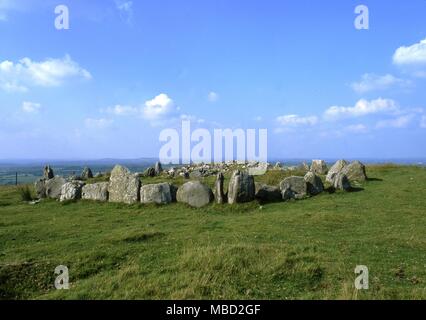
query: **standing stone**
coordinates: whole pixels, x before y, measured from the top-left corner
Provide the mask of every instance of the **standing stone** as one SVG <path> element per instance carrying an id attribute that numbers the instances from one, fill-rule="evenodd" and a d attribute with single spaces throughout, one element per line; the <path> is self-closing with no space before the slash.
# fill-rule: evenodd
<path id="1" fill-rule="evenodd" d="M 163 168 L 162 167 L 161 162 L 156 162 L 154 169 L 155 173 L 156 176 L 157 174 L 157 176 L 161 174 L 163 172 Z"/>
<path id="2" fill-rule="evenodd" d="M 62 187 L 67 181 L 62 177 L 58 176 L 46 181 L 45 185 L 46 191 L 46 197 L 54 199 L 59 199 L 61 195 Z"/>
<path id="3" fill-rule="evenodd" d="M 263 203 L 273 202 L 277 202 L 282 200 L 282 195 L 279 187 L 266 185 L 262 184 L 257 184 L 256 182 L 256 189 L 255 198 L 259 201 Z"/>
<path id="4" fill-rule="evenodd" d="M 255 198 L 255 185 L 253 176 L 252 176 L 247 173 L 237 170 L 233 172 L 230 180 L 228 190 L 228 204 L 243 203 L 253 201 Z"/>
<path id="5" fill-rule="evenodd" d="M 132 204 L 139 202 L 140 182 L 139 177 L 133 174 L 126 168 L 117 164 L 111 172 L 110 180 L 108 188 L 109 192 L 109 202 Z"/>
<path id="6" fill-rule="evenodd" d="M 223 185 L 224 185 L 224 177 L 223 173 L 219 173 L 217 176 L 215 184 L 215 191 L 216 203 L 220 204 L 224 204 L 226 200 L 225 197 Z"/>
<path id="7" fill-rule="evenodd" d="M 85 167 L 82 172 L 81 175 L 81 179 L 85 180 L 93 178 L 93 174 L 90 168 L 86 167 Z"/>
<path id="8" fill-rule="evenodd" d="M 341 172 L 348 164 L 348 162 L 344 160 L 338 160 L 330 169 L 326 177 L 326 181 L 330 183 L 333 183 L 334 181 L 335 175 Z"/>
<path id="9" fill-rule="evenodd" d="M 283 199 L 283 200 L 287 200 L 291 198 L 298 199 L 303 199 L 307 194 L 307 184 L 305 181 L 304 177 L 293 176 L 285 179 L 280 183 L 280 189 L 282 193 Z"/>
<path id="10" fill-rule="evenodd" d="M 324 186 L 322 181 L 320 177 L 316 175 L 312 172 L 308 172 L 305 176 L 304 179 L 307 184 L 307 188 L 310 195 L 317 195 L 323 192 L 324 190 Z"/>
<path id="11" fill-rule="evenodd" d="M 342 171 L 347 177 L 350 181 L 354 181 L 363 182 L 367 180 L 368 179 L 366 173 L 365 165 L 363 164 L 359 161 L 355 161 L 344 167 Z"/>
<path id="12" fill-rule="evenodd" d="M 324 175 L 326 174 L 328 169 L 326 164 L 324 160 L 313 160 L 312 163 L 310 170 L 312 172 L 315 174 L 320 175 Z"/>
<path id="13" fill-rule="evenodd" d="M 54 173 L 50 166 L 48 164 L 46 167 L 45 165 L 44 171 L 43 178 L 47 180 L 54 178 Z"/>
<path id="14" fill-rule="evenodd" d="M 39 200 L 40 199 L 46 198 L 46 185 L 45 187 L 46 180 L 44 179 L 40 179 L 36 181 L 34 185 L 35 189 L 36 196 Z"/>
<path id="15" fill-rule="evenodd" d="M 82 189 L 84 183 L 80 181 L 72 181 L 74 182 L 69 182 L 64 184 L 61 189 L 60 201 L 62 202 L 64 201 L 81 199 Z"/>
<path id="16" fill-rule="evenodd" d="M 108 201 L 108 195 L 109 197 L 108 188 L 108 182 L 104 182 L 100 183 L 90 184 L 83 186 L 82 191 L 82 199 L 86 200 L 99 201 L 104 201 L 102 202 Z"/>
<path id="17" fill-rule="evenodd" d="M 184 184 L 178 189 L 177 194 L 177 202 L 185 203 L 193 207 L 199 208 L 207 205 L 214 200 L 214 195 L 210 188 L 198 181 L 191 181 Z"/>
<path id="18" fill-rule="evenodd" d="M 158 184 L 154 184 L 144 185 L 141 187 L 140 198 L 142 203 L 146 204 L 150 203 L 163 204 L 168 204 L 172 202 L 172 198 L 170 186 L 168 183 L 162 183 Z"/>
<path id="19" fill-rule="evenodd" d="M 146 169 L 143 174 L 146 177 L 155 177 L 156 173 L 155 172 L 155 168 L 151 167 L 150 167 Z"/>
<path id="20" fill-rule="evenodd" d="M 341 172 L 339 173 L 338 173 L 334 176 L 333 187 L 338 190 L 350 191 L 351 189 L 351 185 L 349 180 L 345 174 Z"/>

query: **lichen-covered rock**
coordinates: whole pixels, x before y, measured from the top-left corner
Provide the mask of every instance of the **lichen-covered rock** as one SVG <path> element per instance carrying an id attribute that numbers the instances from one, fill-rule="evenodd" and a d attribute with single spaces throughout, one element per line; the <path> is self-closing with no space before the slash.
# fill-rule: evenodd
<path id="1" fill-rule="evenodd" d="M 285 179 L 280 183 L 280 189 L 282 193 L 283 197 L 283 200 L 287 200 L 290 198 L 298 199 L 302 199 L 307 196 L 307 184 L 304 178 L 304 177 L 293 176 Z"/>
<path id="2" fill-rule="evenodd" d="M 223 173 L 219 173 L 217 176 L 215 184 L 215 195 L 216 203 L 220 204 L 224 204 L 226 201 L 224 191 L 224 177 Z"/>
<path id="3" fill-rule="evenodd" d="M 345 174 L 350 181 L 355 181 L 362 182 L 367 180 L 365 165 L 363 164 L 359 161 L 354 161 L 348 165 L 343 168 L 342 173 Z"/>
<path id="4" fill-rule="evenodd" d="M 324 186 L 322 181 L 321 178 L 312 172 L 308 172 L 305 176 L 304 179 L 307 184 L 308 193 L 311 195 L 317 195 L 323 192 L 324 190 Z"/>
<path id="5" fill-rule="evenodd" d="M 60 201 L 76 200 L 81 199 L 82 189 L 84 183 L 80 181 L 75 181 L 71 182 L 68 182 L 63 185 L 61 189 Z"/>
<path id="6" fill-rule="evenodd" d="M 318 175 L 323 175 L 327 173 L 328 168 L 325 161 L 323 160 L 313 160 L 311 166 L 310 171 Z"/>
<path id="7" fill-rule="evenodd" d="M 100 183 L 88 184 L 82 187 L 82 199 L 86 200 L 99 201 L 104 201 L 102 202 L 108 201 L 109 194 L 108 189 L 108 182 L 104 182 Z"/>
<path id="8" fill-rule="evenodd" d="M 46 180 L 44 179 L 38 179 L 34 184 L 34 185 L 36 196 L 39 200 L 40 199 L 46 198 L 46 188 L 45 183 L 46 185 Z"/>
<path id="9" fill-rule="evenodd" d="M 155 169 L 156 168 L 150 167 L 148 168 L 144 171 L 143 176 L 148 177 L 155 177 L 156 174 Z"/>
<path id="10" fill-rule="evenodd" d="M 59 199 L 61 195 L 62 187 L 67 182 L 64 178 L 60 176 L 53 177 L 55 178 L 50 179 L 45 182 L 46 193 L 46 197 L 49 198 L 55 199 Z"/>
<path id="11" fill-rule="evenodd" d="M 282 194 L 279 187 L 256 183 L 256 189 L 255 198 L 262 203 L 277 202 L 282 200 Z"/>
<path id="12" fill-rule="evenodd" d="M 108 188 L 109 194 L 109 202 L 132 204 L 139 202 L 140 188 L 140 182 L 139 177 L 133 174 L 126 168 L 117 164 L 111 172 L 110 180 Z"/>
<path id="13" fill-rule="evenodd" d="M 90 168 L 86 167 L 85 167 L 82 172 L 81 175 L 81 179 L 85 180 L 93 178 L 93 174 Z"/>
<path id="14" fill-rule="evenodd" d="M 343 173 L 341 172 L 334 175 L 333 187 L 338 190 L 349 191 L 352 189 L 350 182 L 346 175 Z"/>
<path id="15" fill-rule="evenodd" d="M 163 168 L 162 167 L 161 162 L 156 162 L 154 169 L 155 173 L 155 175 L 159 175 L 163 172 Z"/>
<path id="16" fill-rule="evenodd" d="M 214 200 L 214 196 L 212 190 L 207 186 L 198 181 L 190 181 L 178 188 L 177 195 L 177 202 L 185 203 L 193 207 L 199 208 L 207 205 Z"/>
<path id="17" fill-rule="evenodd" d="M 335 175 L 341 172 L 348 164 L 349 163 L 345 160 L 338 160 L 330 169 L 326 177 L 326 181 L 333 184 Z"/>
<path id="18" fill-rule="evenodd" d="M 172 197 L 170 185 L 167 183 L 159 183 L 161 184 L 156 184 L 142 185 L 140 195 L 141 202 L 146 204 L 150 203 L 163 204 L 168 204 L 172 202 Z"/>
<path id="19" fill-rule="evenodd" d="M 253 176 L 249 175 L 248 173 L 237 170 L 233 172 L 230 180 L 228 190 L 228 204 L 243 203 L 253 201 L 255 198 L 255 185 Z"/>

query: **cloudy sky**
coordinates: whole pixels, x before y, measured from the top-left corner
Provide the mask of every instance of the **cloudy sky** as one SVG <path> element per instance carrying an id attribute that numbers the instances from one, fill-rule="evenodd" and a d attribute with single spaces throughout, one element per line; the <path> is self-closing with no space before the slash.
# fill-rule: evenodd
<path id="1" fill-rule="evenodd" d="M 0 159 L 26 159 L 30 158 L 75 159 L 157 157 L 160 149 L 159 134 L 163 128 L 179 128 L 181 119 L 189 119 L 193 128 L 268 128 L 268 158 L 389 158 L 426 157 L 426 1 L 347 0 L 343 1 L 281 0 L 153 0 L 0 0 Z M 69 8 L 69 30 L 56 30 L 55 25 L 55 6 L 62 3 Z M 365 4 L 370 13 L 368 30 L 357 30 L 354 25 L 356 5 Z"/>

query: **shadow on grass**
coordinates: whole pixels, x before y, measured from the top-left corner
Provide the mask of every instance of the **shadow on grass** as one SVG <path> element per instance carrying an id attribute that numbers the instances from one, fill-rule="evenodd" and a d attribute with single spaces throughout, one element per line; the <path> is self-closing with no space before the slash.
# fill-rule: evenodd
<path id="1" fill-rule="evenodd" d="M 368 178 L 367 181 L 372 182 L 382 182 L 383 180 L 384 179 L 376 178 Z"/>

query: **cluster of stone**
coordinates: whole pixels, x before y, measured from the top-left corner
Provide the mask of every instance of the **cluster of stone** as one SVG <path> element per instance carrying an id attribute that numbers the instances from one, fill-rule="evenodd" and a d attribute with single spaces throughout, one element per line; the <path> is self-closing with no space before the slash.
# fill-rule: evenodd
<path id="1" fill-rule="evenodd" d="M 253 175 L 249 174 L 251 168 L 263 168 L 267 170 L 282 170 L 283 166 L 279 163 L 264 168 L 262 164 L 257 163 L 245 164 L 232 172 L 226 193 L 224 187 L 224 173 L 231 168 L 231 164 L 222 164 L 223 171 L 218 170 L 216 165 L 199 165 L 186 167 L 189 176 L 193 175 L 194 179 L 183 184 L 179 188 L 169 183 L 148 184 L 144 185 L 141 182 L 141 176 L 158 176 L 164 174 L 170 175 L 170 170 L 165 172 L 159 162 L 143 174 L 131 173 L 129 169 L 120 165 L 116 165 L 110 175 L 109 182 L 87 183 L 87 180 L 94 177 L 90 168 L 85 168 L 81 174 L 81 178 L 68 181 L 59 176 L 55 176 L 49 165 L 44 168 L 44 177 L 35 183 L 38 198 L 51 198 L 63 201 L 82 199 L 87 200 L 131 204 L 139 203 L 150 204 L 169 204 L 173 202 L 185 203 L 193 207 L 199 208 L 205 206 L 214 201 L 219 204 L 231 204 L 251 202 L 256 199 L 260 202 L 266 202 L 287 201 L 292 199 L 299 200 L 322 193 L 325 189 L 321 176 L 326 175 L 326 181 L 335 189 L 347 191 L 351 190 L 351 181 L 363 181 L 367 179 L 365 167 L 361 162 L 357 161 L 350 163 L 344 160 L 339 160 L 329 170 L 324 160 L 314 160 L 309 168 L 305 163 L 299 169 L 308 170 L 304 176 L 291 176 L 285 179 L 277 186 L 255 183 Z M 213 190 L 196 178 L 203 177 L 205 171 L 210 175 L 216 170 L 216 181 Z"/>

